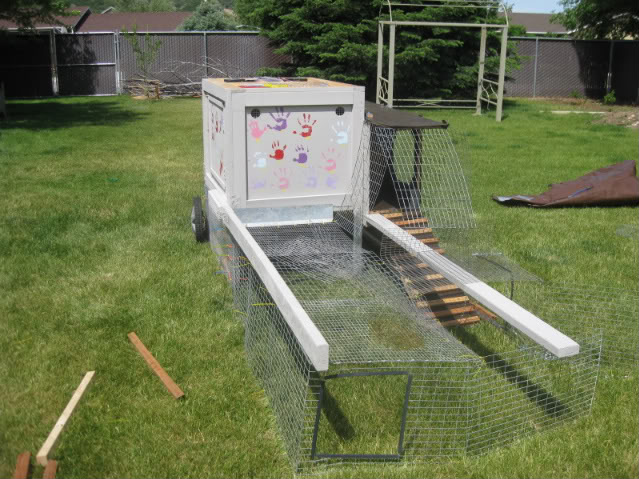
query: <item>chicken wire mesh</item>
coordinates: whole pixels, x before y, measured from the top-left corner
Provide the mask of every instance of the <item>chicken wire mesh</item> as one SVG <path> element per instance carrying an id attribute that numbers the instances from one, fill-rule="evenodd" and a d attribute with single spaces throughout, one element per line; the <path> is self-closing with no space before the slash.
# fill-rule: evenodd
<path id="1" fill-rule="evenodd" d="M 548 323 L 570 335 L 579 334 L 591 334 L 598 331 L 602 331 L 602 363 L 608 365 L 625 365 L 637 366 L 639 360 L 639 290 L 599 287 L 596 288 L 580 285 L 555 282 L 517 284 L 514 293 L 514 300 L 530 311 L 544 318 Z"/>
<path id="2" fill-rule="evenodd" d="M 419 306 L 392 263 L 357 246 L 337 223 L 273 227 L 253 227 L 249 230 L 330 344 L 328 371 L 316 372 L 262 281 L 224 226 L 224 219 L 209 207 L 209 224 L 212 247 L 223 268 L 218 272 L 230 279 L 236 309 L 245 325 L 245 344 L 248 360 L 270 403 L 286 453 L 295 472 L 299 477 L 319 477 L 346 473 L 351 468 L 358 477 L 407 476 L 409 465 L 467 455 L 479 454 L 523 436 L 566 422 L 590 411 L 599 369 L 601 331 L 595 328 L 578 338 L 582 350 L 574 357 L 559 359 L 521 335 L 505 331 L 499 322 L 482 321 L 471 326 L 447 330 L 437 323 L 434 309 Z"/>

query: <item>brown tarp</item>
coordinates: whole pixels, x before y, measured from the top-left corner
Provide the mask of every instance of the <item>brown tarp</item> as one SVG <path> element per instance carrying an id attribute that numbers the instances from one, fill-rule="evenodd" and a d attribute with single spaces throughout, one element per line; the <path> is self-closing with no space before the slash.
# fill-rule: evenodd
<path id="1" fill-rule="evenodd" d="M 623 162 L 599 169 L 571 181 L 553 184 L 549 190 L 537 196 L 526 196 L 522 195 L 510 196 L 493 196 L 494 200 L 502 204 L 511 205 L 526 205 L 538 207 L 577 206 L 611 206 L 634 205 L 639 204 L 639 181 L 636 175 L 636 166 L 634 160 L 628 160 Z"/>

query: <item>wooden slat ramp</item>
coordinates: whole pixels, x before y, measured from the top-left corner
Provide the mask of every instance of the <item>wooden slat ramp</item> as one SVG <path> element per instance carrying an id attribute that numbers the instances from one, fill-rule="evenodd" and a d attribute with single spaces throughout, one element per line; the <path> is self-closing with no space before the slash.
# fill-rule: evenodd
<path id="1" fill-rule="evenodd" d="M 418 308 L 429 309 L 428 316 L 436 318 L 443 326 L 448 327 L 473 324 L 481 320 L 480 313 L 464 292 L 421 260 L 407 253 L 394 256 L 389 262 L 400 274 L 401 279 L 410 298 L 414 300 Z M 408 215 L 403 211 L 396 208 L 386 208 L 372 211 L 383 216 L 423 243 L 432 248 L 440 254 L 446 254 L 439 244 L 439 240 L 428 226 L 428 219 L 421 217 L 415 218 L 414 214 Z"/>

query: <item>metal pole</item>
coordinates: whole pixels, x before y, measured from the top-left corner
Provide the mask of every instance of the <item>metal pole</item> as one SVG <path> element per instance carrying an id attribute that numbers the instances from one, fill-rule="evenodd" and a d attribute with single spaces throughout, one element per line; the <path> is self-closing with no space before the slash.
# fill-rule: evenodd
<path id="1" fill-rule="evenodd" d="M 55 35 L 55 31 L 51 29 L 49 33 L 50 43 L 49 41 L 50 48 L 51 64 L 52 86 L 52 91 L 54 96 L 59 96 L 59 85 L 58 72 L 57 57 Z"/>
<path id="2" fill-rule="evenodd" d="M 207 33 L 203 31 L 203 38 L 204 46 L 203 44 L 204 57 L 205 73 L 205 77 L 208 78 L 209 72 L 208 74 L 209 69 L 208 60 L 208 50 L 207 37 Z"/>
<path id="3" fill-rule="evenodd" d="M 537 71 L 538 62 L 539 46 L 539 37 L 535 37 L 535 57 L 534 62 L 533 83 L 533 98 L 537 97 L 536 96 Z"/>
<path id="4" fill-rule="evenodd" d="M 613 63 L 614 45 L 615 41 L 611 40 L 610 44 L 609 55 L 609 65 L 606 84 L 606 93 L 610 93 L 612 89 L 612 69 Z"/>
<path id="5" fill-rule="evenodd" d="M 502 31 L 501 47 L 500 56 L 500 63 L 498 87 L 498 93 L 496 115 L 496 120 L 501 123 L 502 117 L 503 95 L 504 90 L 505 74 L 506 60 L 507 50 L 508 32 L 508 28 L 509 27 L 505 26 Z"/>
<path id="6" fill-rule="evenodd" d="M 477 88 L 476 115 L 481 115 L 481 101 L 483 85 L 485 62 L 487 31 L 486 27 L 482 27 L 481 32 L 480 48 L 479 61 L 479 67 Z"/>
<path id="7" fill-rule="evenodd" d="M 114 32 L 113 35 L 114 57 L 115 63 L 115 74 L 116 94 L 121 94 L 122 92 L 120 77 L 120 72 L 119 49 L 119 43 L 118 32 Z"/>
<path id="8" fill-rule="evenodd" d="M 376 95 L 376 103 L 380 105 L 381 87 L 381 79 L 383 68 L 383 24 L 379 23 L 378 26 L 378 40 L 377 63 L 377 72 Z"/>
<path id="9" fill-rule="evenodd" d="M 391 23 L 390 32 L 389 62 L 388 95 L 388 106 L 392 108 L 393 106 L 394 75 L 395 44 L 395 30 L 396 26 Z"/>

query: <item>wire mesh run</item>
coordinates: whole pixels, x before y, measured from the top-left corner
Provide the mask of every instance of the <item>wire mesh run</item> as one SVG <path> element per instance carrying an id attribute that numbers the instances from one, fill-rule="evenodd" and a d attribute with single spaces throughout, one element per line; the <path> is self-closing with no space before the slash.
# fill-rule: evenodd
<path id="1" fill-rule="evenodd" d="M 574 357 L 558 359 L 520 334 L 505 331 L 500 321 L 482 321 L 472 325 L 446 330 L 433 319 L 435 308 L 420 309 L 391 263 L 358 247 L 337 224 L 250 228 L 251 232 L 330 344 L 330 363 L 328 371 L 316 372 L 261 280 L 223 225 L 225 220 L 208 210 L 212 246 L 224 267 L 219 271 L 231 281 L 236 308 L 245 325 L 245 346 L 249 362 L 270 403 L 282 442 L 296 476 L 315 477 L 354 470 L 358 478 L 403 474 L 410 464 L 483 453 L 526 435 L 564 423 L 590 411 L 598 374 L 602 331 L 596 328 L 574 338 L 580 342 L 581 352 Z M 571 311 L 572 305 L 559 303 L 556 308 Z"/>
<path id="2" fill-rule="evenodd" d="M 602 362 L 607 365 L 625 365 L 637 366 L 639 360 L 639 291 L 602 287 L 594 288 L 571 284 L 545 283 L 522 283 L 515 286 L 513 299 L 527 309 L 545 319 L 548 323 L 569 335 L 580 334 L 594 334 L 598 331 L 602 331 Z"/>

